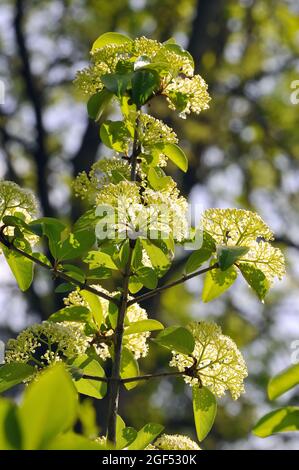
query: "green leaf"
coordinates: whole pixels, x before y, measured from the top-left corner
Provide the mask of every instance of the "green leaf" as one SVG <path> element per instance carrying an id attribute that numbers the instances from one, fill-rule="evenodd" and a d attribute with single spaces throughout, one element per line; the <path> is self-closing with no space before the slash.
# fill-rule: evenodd
<path id="1" fill-rule="evenodd" d="M 111 302 L 110 301 L 108 308 L 108 317 L 112 328 L 115 329 L 117 325 L 118 313 L 118 306 Z"/>
<path id="2" fill-rule="evenodd" d="M 142 320 L 130 323 L 129 326 L 125 328 L 124 336 L 136 333 L 140 333 L 150 331 L 155 331 L 164 329 L 164 327 L 159 321 L 150 319 L 145 319 L 147 320 Z"/>
<path id="3" fill-rule="evenodd" d="M 63 267 L 64 272 L 68 275 L 82 283 L 84 283 L 85 279 L 85 274 L 83 270 L 77 266 L 70 264 L 64 264 Z"/>
<path id="4" fill-rule="evenodd" d="M 56 287 L 54 292 L 57 293 L 63 293 L 70 292 L 74 290 L 74 285 L 70 283 L 62 283 L 57 287 Z"/>
<path id="5" fill-rule="evenodd" d="M 80 380 L 75 380 L 74 383 L 76 388 L 79 393 L 99 399 L 103 399 L 107 392 L 107 383 L 95 380 L 83 378 L 78 379 Z M 77 368 L 78 368 L 82 371 L 82 375 L 87 375 L 93 377 L 101 377 L 106 378 L 104 370 L 99 362 L 95 357 L 89 356 L 85 354 L 78 357 L 70 364 Z"/>
<path id="6" fill-rule="evenodd" d="M 84 290 L 80 290 L 80 294 L 83 298 L 88 304 L 89 305 L 92 316 L 98 328 L 100 328 L 104 321 L 102 305 L 100 300 L 98 296 L 91 292 Z"/>
<path id="7" fill-rule="evenodd" d="M 139 109 L 142 106 L 151 98 L 155 91 L 159 89 L 160 83 L 160 77 L 158 73 L 154 70 L 150 70 L 138 69 L 134 74 L 132 78 L 132 99 Z"/>
<path id="8" fill-rule="evenodd" d="M 18 419 L 17 413 L 17 409 L 16 405 L 8 400 L 1 398 L 0 403 L 0 450 L 20 450 L 21 446 L 21 432 Z"/>
<path id="9" fill-rule="evenodd" d="M 67 306 L 56 312 L 51 315 L 48 320 L 54 322 L 61 322 L 65 321 L 76 322 L 89 322 L 91 318 L 91 314 L 90 310 L 86 307 L 82 306 Z"/>
<path id="10" fill-rule="evenodd" d="M 184 57 L 188 58 L 193 66 L 194 68 L 194 63 L 192 55 L 187 51 L 183 49 L 180 45 L 172 43 L 166 43 L 165 46 L 168 50 L 172 51 L 181 56 Z"/>
<path id="11" fill-rule="evenodd" d="M 58 244 L 59 248 L 57 254 L 59 260 L 62 261 L 78 258 L 85 254 L 95 243 L 95 232 L 92 230 L 81 230 L 74 233 L 70 233 L 66 239 Z"/>
<path id="12" fill-rule="evenodd" d="M 33 280 L 34 268 L 33 262 L 22 255 L 7 248 L 3 246 L 2 248 L 6 260 L 17 282 L 19 287 L 23 292 L 29 289 L 31 285 Z"/>
<path id="13" fill-rule="evenodd" d="M 151 167 L 148 172 L 148 180 L 151 186 L 154 190 L 158 191 L 166 187 L 172 182 L 172 178 L 169 176 L 165 176 L 165 174 L 161 168 L 157 167 Z"/>
<path id="14" fill-rule="evenodd" d="M 137 432 L 134 428 L 130 427 L 125 427 L 118 435 L 115 448 L 116 450 L 120 450 L 128 447 L 135 440 L 137 436 Z"/>
<path id="15" fill-rule="evenodd" d="M 102 141 L 107 147 L 112 149 L 118 152 L 122 152 L 126 153 L 128 151 L 129 139 L 132 137 L 124 122 L 122 121 L 106 121 L 101 125 L 100 132 L 100 137 Z"/>
<path id="16" fill-rule="evenodd" d="M 248 284 L 253 290 L 257 294 L 258 298 L 262 301 L 264 300 L 266 295 L 270 288 L 270 283 L 263 272 L 255 267 L 249 263 L 240 263 L 238 266 L 244 278 Z"/>
<path id="17" fill-rule="evenodd" d="M 114 270 L 118 270 L 118 268 L 112 259 L 111 256 L 106 253 L 98 251 L 92 251 L 88 253 L 88 255 L 84 260 L 84 262 L 88 263 L 90 268 L 93 269 L 97 268 L 102 267 Z"/>
<path id="18" fill-rule="evenodd" d="M 120 374 L 122 379 L 134 377 L 139 376 L 139 368 L 138 363 L 133 354 L 129 349 L 125 348 L 123 348 L 121 359 L 121 369 Z M 139 382 L 128 382 L 130 383 L 125 383 L 125 387 L 129 390 L 130 390 L 137 386 Z"/>
<path id="19" fill-rule="evenodd" d="M 86 211 L 73 225 L 73 230 L 74 232 L 78 232 L 82 230 L 95 230 L 96 225 L 99 219 L 99 218 L 96 214 L 94 209 Z"/>
<path id="20" fill-rule="evenodd" d="M 98 37 L 95 42 L 94 42 L 92 47 L 91 52 L 93 52 L 107 45 L 112 44 L 120 45 L 133 43 L 132 42 L 132 40 L 128 37 L 122 34 L 115 32 L 107 32 Z"/>
<path id="21" fill-rule="evenodd" d="M 257 423 L 253 430 L 253 434 L 260 437 L 264 438 L 276 433 L 282 432 L 295 431 L 299 431 L 299 407 L 292 407 L 290 406 L 288 407 L 281 408 L 267 414 L 262 418 Z"/>
<path id="22" fill-rule="evenodd" d="M 202 295 L 203 302 L 208 302 L 218 297 L 223 294 L 226 290 L 230 288 L 237 278 L 237 274 L 236 270 L 233 266 L 224 271 L 219 270 L 221 269 L 214 269 L 206 273 Z"/>
<path id="23" fill-rule="evenodd" d="M 219 265 L 221 270 L 224 271 L 226 270 L 234 264 L 241 256 L 245 254 L 249 251 L 249 247 L 235 246 L 228 246 L 225 245 L 221 246 L 217 246 L 217 252 Z"/>
<path id="24" fill-rule="evenodd" d="M 130 293 L 135 294 L 140 291 L 143 287 L 143 284 L 140 282 L 139 281 L 137 276 L 131 276 L 130 278 L 129 285 L 129 289 Z"/>
<path id="25" fill-rule="evenodd" d="M 185 154 L 181 148 L 178 145 L 169 143 L 162 146 L 161 150 L 174 164 L 184 172 L 186 172 L 188 168 L 188 160 Z"/>
<path id="26" fill-rule="evenodd" d="M 211 429 L 213 425 L 216 416 L 217 410 L 217 404 L 216 399 L 212 392 L 206 387 L 201 387 L 195 386 L 192 388 L 193 402 L 193 407 L 194 417 L 197 435 L 199 441 L 201 441 L 207 436 Z"/>
<path id="27" fill-rule="evenodd" d="M 268 394 L 270 401 L 275 399 L 286 392 L 291 389 L 295 386 L 299 384 L 299 364 L 295 364 L 284 370 L 277 375 L 271 379 L 268 385 Z"/>
<path id="28" fill-rule="evenodd" d="M 130 243 L 128 239 L 124 241 L 120 249 L 119 256 L 120 263 L 120 267 L 124 270 L 129 260 L 130 252 Z"/>
<path id="29" fill-rule="evenodd" d="M 92 441 L 81 435 L 77 434 L 73 432 L 69 432 L 58 436 L 48 444 L 45 448 L 45 450 L 88 450 L 93 451 L 105 450 L 107 449 L 106 444 L 99 443 L 94 441 Z"/>
<path id="30" fill-rule="evenodd" d="M 185 270 L 187 274 L 191 273 L 195 271 L 206 261 L 212 256 L 212 251 L 208 248 L 203 247 L 193 252 L 188 259 L 186 265 Z"/>
<path id="31" fill-rule="evenodd" d="M 132 444 L 128 447 L 128 450 L 143 450 L 160 435 L 164 428 L 162 425 L 153 423 L 148 423 L 150 424 L 145 425 L 138 433 L 136 438 Z"/>
<path id="32" fill-rule="evenodd" d="M 99 433 L 100 429 L 97 423 L 97 411 L 95 407 L 92 399 L 85 399 L 80 401 L 78 409 L 78 420 L 80 421 L 82 430 L 82 434 L 89 439 L 93 439 L 97 437 Z"/>
<path id="33" fill-rule="evenodd" d="M 101 76 L 101 80 L 104 84 L 107 89 L 118 97 L 120 98 L 123 94 L 124 95 L 131 82 L 132 77 L 134 73 L 114 73 L 112 74 L 106 74 Z"/>
<path id="34" fill-rule="evenodd" d="M 51 440 L 61 433 L 69 429 L 74 424 L 77 413 L 77 394 L 72 381 L 69 375 L 65 370 L 62 364 L 56 364 L 42 373 L 37 381 L 32 382 L 26 390 L 24 398 L 19 410 L 19 415 L 23 438 L 23 450 L 30 450 L 45 449 Z"/>
<path id="35" fill-rule="evenodd" d="M 139 269 L 138 269 L 136 273 L 136 275 L 138 279 L 146 288 L 150 289 L 154 289 L 157 287 L 158 279 L 156 273 L 152 268 L 148 267 L 143 267 Z"/>
<path id="36" fill-rule="evenodd" d="M 170 265 L 170 261 L 168 255 L 162 245 L 160 246 L 146 239 L 142 239 L 142 244 L 149 257 L 153 267 L 160 269 L 164 269 Z"/>
<path id="37" fill-rule="evenodd" d="M 56 261 L 59 257 L 62 234 L 66 229 L 66 226 L 59 220 L 54 218 L 45 217 L 34 221 L 28 225 L 33 229 L 34 227 L 37 233 L 42 229 L 42 234 L 48 238 L 49 244 L 49 248 L 52 255 Z"/>
<path id="38" fill-rule="evenodd" d="M 175 108 L 178 112 L 183 112 L 186 108 L 188 104 L 189 98 L 188 94 L 183 93 L 179 91 L 169 91 L 168 93 L 168 97 L 171 101 Z"/>
<path id="39" fill-rule="evenodd" d="M 10 363 L 0 366 L 0 393 L 1 393 L 7 390 L 20 383 L 24 380 L 32 375 L 36 370 L 31 366 L 26 364 L 15 362 L 17 363 Z"/>
<path id="40" fill-rule="evenodd" d="M 168 349 L 173 350 L 180 353 L 187 354 L 192 354 L 195 346 L 195 341 L 190 331 L 185 328 L 178 326 L 173 326 L 165 329 L 158 334 L 154 341 Z"/>
<path id="41" fill-rule="evenodd" d="M 101 117 L 105 109 L 105 108 L 111 100 L 113 96 L 112 92 L 106 89 L 103 89 L 103 90 L 95 94 L 89 98 L 87 105 L 87 109 L 90 120 L 91 119 L 98 121 Z"/>
<path id="42" fill-rule="evenodd" d="M 9 215 L 5 215 L 2 220 L 5 225 L 8 226 L 18 228 L 21 232 L 21 233 L 25 232 L 26 233 L 33 233 L 29 225 L 20 217 Z M 16 230 L 14 234 L 16 237 Z"/>
<path id="43" fill-rule="evenodd" d="M 48 266 L 48 267 L 52 268 L 52 264 L 51 263 L 48 259 L 43 253 L 37 252 L 33 252 L 32 255 L 34 258 L 42 262 Z"/>

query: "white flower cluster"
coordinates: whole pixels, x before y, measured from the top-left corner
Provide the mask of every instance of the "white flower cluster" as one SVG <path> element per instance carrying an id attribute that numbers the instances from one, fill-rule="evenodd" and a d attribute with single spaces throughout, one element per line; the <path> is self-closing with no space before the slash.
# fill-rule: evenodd
<path id="1" fill-rule="evenodd" d="M 174 79 L 169 83 L 164 91 L 170 108 L 174 110 L 178 109 L 180 112 L 179 116 L 184 119 L 186 119 L 186 115 L 192 112 L 199 114 L 200 112 L 209 108 L 209 104 L 210 98 L 207 89 L 207 84 L 201 76 L 197 75 L 191 78 L 185 78 L 179 77 Z"/>
<path id="2" fill-rule="evenodd" d="M 93 94 L 103 89 L 103 84 L 101 79 L 102 75 L 109 73 L 114 73 L 119 62 L 126 62 L 130 64 L 134 63 L 138 65 L 141 59 L 148 63 L 165 64 L 166 74 L 165 78 L 168 82 L 170 77 L 175 76 L 181 73 L 187 76 L 192 76 L 194 72 L 193 59 L 187 54 L 181 54 L 171 49 L 166 45 L 145 37 L 140 37 L 133 41 L 120 44 L 108 44 L 91 52 L 91 66 L 81 71 L 77 75 L 76 82 L 78 87 L 88 94 Z"/>
<path id="3" fill-rule="evenodd" d="M 146 450 L 201 450 L 197 443 L 190 439 L 188 436 L 176 434 L 172 435 L 163 434 L 151 445 L 146 448 Z"/>
<path id="4" fill-rule="evenodd" d="M 10 339 L 7 344 L 5 359 L 7 363 L 16 362 L 26 363 L 35 366 L 38 370 L 53 363 L 73 358 L 84 353 L 89 346 L 90 339 L 84 334 L 82 323 L 72 323 L 68 322 L 56 323 L 46 321 L 41 324 L 34 324 L 21 332 L 16 339 Z"/>
<path id="5" fill-rule="evenodd" d="M 134 355 L 136 359 L 147 356 L 148 350 L 147 340 L 150 335 L 150 332 L 136 333 L 124 336 L 124 344 Z M 106 325 L 106 328 L 101 331 L 101 335 L 103 339 L 101 343 L 101 337 L 97 337 L 97 341 L 92 343 L 101 360 L 105 360 L 111 356 L 107 339 L 112 336 L 114 332 L 110 327 Z M 135 303 L 128 308 L 126 313 L 129 323 L 131 323 L 142 320 L 147 319 L 147 312 L 136 303 Z M 89 307 L 87 303 L 80 294 L 79 289 L 70 293 L 64 300 L 65 305 L 69 306 L 72 305 Z M 100 298 L 99 299 L 101 303 L 104 320 L 108 320 L 109 303 L 106 299 Z M 114 296 L 116 292 L 110 293 L 98 285 L 91 286 L 101 292 Z"/>
<path id="6" fill-rule="evenodd" d="M 87 94 L 92 95 L 100 91 L 104 88 L 104 84 L 102 80 L 102 75 L 115 73 L 119 63 L 126 64 L 129 71 L 133 67 L 134 71 L 144 66 L 151 67 L 152 65 L 153 70 L 159 70 L 160 80 L 159 93 L 167 97 L 170 108 L 178 110 L 183 118 L 192 111 L 198 114 L 203 110 L 207 109 L 210 98 L 207 89 L 207 85 L 202 77 L 198 75 L 194 75 L 194 66 L 192 58 L 188 52 L 182 50 L 177 44 L 165 43 L 160 43 L 154 40 L 142 37 L 120 44 L 115 44 L 111 43 L 92 51 L 91 56 L 92 63 L 90 67 L 81 71 L 77 74 L 76 83 L 79 88 Z"/>
<path id="7" fill-rule="evenodd" d="M 104 158 L 93 164 L 89 173 L 83 172 L 79 173 L 72 184 L 73 189 L 76 196 L 82 199 L 87 199 L 92 203 L 94 203 L 98 192 L 104 184 L 114 183 L 114 184 L 121 180 L 130 180 L 130 168 L 128 162 L 115 157 L 111 158 Z"/>
<path id="8" fill-rule="evenodd" d="M 168 185 L 160 191 L 155 191 L 149 188 L 145 188 L 141 192 L 138 184 L 126 181 L 116 184 L 110 184 L 105 187 L 98 193 L 97 200 L 97 206 L 111 206 L 114 210 L 114 218 L 110 219 L 112 228 L 116 231 L 120 239 L 127 235 L 132 238 L 137 236 L 147 238 L 156 239 L 160 237 L 166 239 L 172 236 L 176 241 L 180 242 L 188 237 L 188 204 L 184 197 L 180 196 L 175 184 L 173 183 Z"/>
<path id="9" fill-rule="evenodd" d="M 227 336 L 223 335 L 220 327 L 214 323 L 202 321 L 203 322 L 192 322 L 187 327 L 195 338 L 195 347 L 193 353 L 189 356 L 184 354 L 173 352 L 173 357 L 169 366 L 177 367 L 180 372 L 186 371 L 188 374 L 184 376 L 184 380 L 192 386 L 197 384 L 205 386 L 211 390 L 211 392 L 220 397 L 224 394 L 226 390 L 229 390 L 234 400 L 237 399 L 244 390 L 243 382 L 247 375 L 247 370 L 245 362 L 241 354 L 233 340 Z"/>
<path id="10" fill-rule="evenodd" d="M 2 225 L 2 220 L 4 216 L 15 216 L 22 217 L 26 223 L 29 223 L 36 215 L 38 211 L 38 204 L 32 192 L 22 188 L 15 183 L 10 181 L 0 181 L 0 225 Z M 32 244 L 35 243 L 37 238 L 33 235 L 27 235 L 26 236 L 27 241 Z M 13 236 L 14 232 L 13 227 L 8 227 L 4 233 L 9 236 Z"/>
<path id="11" fill-rule="evenodd" d="M 243 246 L 249 248 L 249 251 L 238 260 L 238 265 L 246 264 L 250 265 L 261 271 L 270 283 L 277 277 L 281 279 L 285 273 L 285 260 L 283 254 L 280 249 L 273 247 L 270 242 L 274 239 L 273 232 L 257 213 L 240 209 L 208 209 L 203 213 L 202 225 L 203 229 L 211 235 L 218 244 L 232 246 Z"/>

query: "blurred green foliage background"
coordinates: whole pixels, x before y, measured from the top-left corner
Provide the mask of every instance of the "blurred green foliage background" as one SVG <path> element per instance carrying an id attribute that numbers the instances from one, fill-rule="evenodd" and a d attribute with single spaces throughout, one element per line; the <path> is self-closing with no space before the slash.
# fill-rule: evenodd
<path id="1" fill-rule="evenodd" d="M 194 56 L 197 70 L 207 81 L 212 98 L 210 109 L 198 117 L 182 120 L 157 100 L 150 112 L 174 127 L 189 158 L 189 172 L 184 175 L 172 168 L 174 176 L 191 203 L 206 207 L 242 207 L 258 211 L 276 233 L 278 243 L 284 250 L 287 260 L 288 274 L 284 281 L 276 285 L 264 304 L 260 304 L 242 281 L 224 296 L 208 305 L 200 301 L 201 281 L 197 278 L 147 303 L 148 315 L 161 318 L 166 324 L 185 323 L 190 319 L 215 319 L 242 349 L 248 363 L 247 393 L 236 403 L 228 397 L 220 401 L 220 408 L 213 431 L 204 444 L 205 448 L 299 448 L 295 434 L 269 438 L 262 440 L 251 435 L 252 426 L 260 416 L 274 406 L 267 401 L 265 388 L 269 377 L 291 363 L 292 345 L 299 336 L 299 288 L 298 284 L 299 238 L 299 105 L 291 103 L 292 82 L 299 79 L 299 3 L 294 0 L 75 0 L 2 0 L 0 7 L 0 78 L 5 86 L 5 99 L 0 108 L 0 176 L 31 188 L 38 194 L 42 213 L 72 221 L 79 215 L 82 208 L 71 194 L 70 183 L 73 176 L 85 169 L 104 154 L 97 127 L 86 118 L 85 99 L 72 85 L 76 71 L 86 65 L 90 46 L 97 36 L 107 31 L 118 31 L 134 36 L 144 35 L 162 42 L 172 36 Z M 150 381 L 129 393 L 122 391 L 121 414 L 128 424 L 139 427 L 150 420 L 164 422 L 168 433 L 179 432 L 195 437 L 190 390 L 181 380 Z M 44 319 L 62 304 L 62 297 L 54 294 L 53 282 L 41 271 L 26 298 L 19 294 L 1 259 L 0 312 L 0 338 L 5 340 L 30 323 Z M 152 344 L 150 354 L 142 363 L 142 371 L 150 372 L 167 366 L 168 354 Z M 174 277 L 182 271 L 188 252 L 179 252 L 170 277 Z M 281 403 L 299 404 L 296 390 L 281 398 Z M 106 403 L 96 402 L 99 423 L 104 423 Z"/>

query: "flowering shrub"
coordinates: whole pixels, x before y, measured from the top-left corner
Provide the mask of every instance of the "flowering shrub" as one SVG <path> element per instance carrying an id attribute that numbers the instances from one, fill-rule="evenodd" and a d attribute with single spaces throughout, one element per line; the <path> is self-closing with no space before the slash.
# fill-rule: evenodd
<path id="1" fill-rule="evenodd" d="M 180 193 L 175 182 L 166 172 L 169 161 L 186 173 L 189 163 L 173 130 L 163 122 L 148 114 L 148 105 L 156 96 L 165 97 L 168 106 L 182 117 L 208 109 L 210 99 L 204 79 L 194 73 L 193 57 L 172 40 L 162 43 L 142 37 L 134 40 L 117 33 L 107 33 L 96 39 L 91 52 L 91 66 L 77 74 L 76 86 L 88 96 L 89 117 L 98 122 L 108 105 L 117 105 L 122 118 L 115 121 L 107 120 L 100 123 L 100 139 L 108 150 L 107 156 L 77 176 L 73 183 L 74 193 L 87 201 L 89 208 L 70 228 L 58 219 L 46 217 L 35 219 L 37 210 L 33 195 L 10 182 L 0 182 L 0 242 L 3 253 L 21 289 L 26 290 L 32 285 L 35 264 L 47 269 L 55 278 L 63 280 L 57 292 L 66 292 L 63 308 L 52 314 L 46 322 L 29 327 L 7 343 L 6 362 L 0 369 L 0 391 L 4 391 L 22 382 L 29 383 L 20 413 L 20 425 L 24 431 L 23 448 L 44 449 L 63 448 L 197 450 L 199 445 L 185 436 L 161 434 L 163 426 L 151 422 L 138 431 L 126 426 L 118 414 L 119 392 L 122 384 L 129 390 L 154 377 L 170 376 L 183 380 L 192 386 L 194 418 L 198 440 L 202 441 L 211 429 L 216 415 L 217 399 L 228 390 L 235 400 L 243 393 L 247 369 L 241 353 L 232 339 L 224 335 L 216 324 L 197 320 L 185 326 L 164 327 L 158 320 L 150 319 L 141 303 L 161 292 L 196 276 L 205 275 L 202 300 L 208 302 L 223 294 L 234 282 L 240 273 L 259 298 L 263 301 L 275 277 L 281 278 L 285 270 L 283 254 L 273 244 L 273 233 L 256 213 L 239 209 L 208 209 L 196 223 L 196 227 L 190 227 L 187 201 Z M 108 414 L 106 434 L 88 439 L 73 432 L 73 426 L 83 413 L 75 412 L 76 393 L 101 399 L 108 393 Z M 168 349 L 172 357 L 169 365 L 176 369 L 142 375 L 137 361 L 148 354 L 148 342 L 151 335 L 157 344 Z M 32 418 L 31 429 L 26 431 L 26 409 L 34 408 L 51 422 L 51 415 L 45 408 L 44 394 L 54 399 L 58 383 L 70 399 L 66 404 L 60 396 L 61 409 L 52 411 L 57 417 L 49 432 L 40 428 Z M 184 277 L 168 284 L 160 280 L 171 267 L 176 245 L 194 244 L 194 250 L 187 260 Z M 119 290 L 108 292 L 101 283 L 113 276 L 118 280 Z M 32 249 L 40 239 L 45 240 L 50 256 Z M 4 414 L 11 412 L 11 405 L 2 407 Z M 7 448 L 12 445 L 7 437 Z"/>

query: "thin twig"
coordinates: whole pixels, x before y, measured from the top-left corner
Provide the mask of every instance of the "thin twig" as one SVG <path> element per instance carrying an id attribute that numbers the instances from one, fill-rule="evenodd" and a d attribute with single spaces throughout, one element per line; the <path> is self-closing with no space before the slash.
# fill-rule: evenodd
<path id="1" fill-rule="evenodd" d="M 124 378 L 126 379 L 120 379 L 123 384 L 132 382 L 143 381 L 149 380 L 153 378 L 162 378 L 174 376 L 180 376 L 184 374 L 186 375 L 186 371 L 175 371 L 171 372 L 164 372 L 153 374 L 147 374 L 134 377 Z"/>
<path id="2" fill-rule="evenodd" d="M 96 377 L 84 374 L 81 378 L 89 380 L 92 380 L 105 383 L 113 382 L 125 384 L 126 383 L 136 382 L 141 381 L 145 381 L 149 380 L 153 378 L 161 378 L 179 376 L 183 375 L 187 375 L 186 371 L 174 371 L 172 372 L 164 372 L 152 374 L 147 374 L 134 377 L 124 378 L 124 379 L 112 376 L 108 378 L 104 377 Z"/>
<path id="3" fill-rule="evenodd" d="M 129 288 L 129 284 L 131 272 L 131 263 L 136 240 L 130 240 L 128 260 L 126 264 L 123 276 L 123 291 L 121 301 L 119 307 L 114 339 L 114 354 L 111 377 L 113 378 L 108 391 L 108 409 L 107 432 L 107 440 L 115 444 L 116 440 L 116 431 L 118 408 L 119 401 L 120 383 L 121 360 L 124 329 L 124 322 L 128 304 Z M 139 115 L 136 120 L 132 153 L 130 158 L 131 170 L 130 178 L 132 182 L 136 182 L 137 170 L 137 161 L 140 151 L 138 135 L 139 131 Z"/>
<path id="4" fill-rule="evenodd" d="M 69 283 L 88 291 L 117 305 L 119 305 L 119 301 L 105 293 L 97 290 L 86 283 L 85 282 L 81 282 L 60 270 L 53 267 L 17 247 L 11 242 L 7 240 L 3 233 L 3 229 L 6 226 L 2 226 L 0 232 L 0 242 L 7 248 L 21 255 L 30 260 L 36 264 L 46 269 L 52 273 L 56 277 L 58 277 Z"/>
<path id="5" fill-rule="evenodd" d="M 138 303 L 148 299 L 154 296 L 163 291 L 176 286 L 189 280 L 195 277 L 203 274 L 214 269 L 217 269 L 219 266 L 218 262 L 206 268 L 200 270 L 188 275 L 186 275 L 179 279 L 165 285 L 152 290 L 152 291 L 147 292 L 144 294 L 136 297 L 128 302 L 128 306 L 138 302 Z"/>

